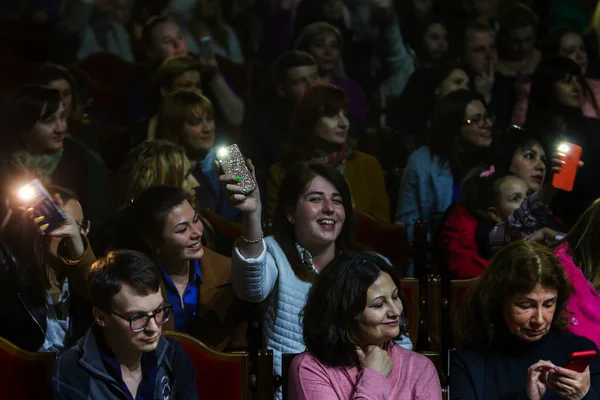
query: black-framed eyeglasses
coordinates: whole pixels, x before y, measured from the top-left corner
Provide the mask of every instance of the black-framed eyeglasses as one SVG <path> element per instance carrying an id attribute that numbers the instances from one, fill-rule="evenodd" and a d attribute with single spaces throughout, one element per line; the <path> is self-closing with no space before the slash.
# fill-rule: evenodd
<path id="1" fill-rule="evenodd" d="M 475 124 L 476 126 L 483 129 L 488 121 L 493 123 L 494 122 L 494 118 L 492 114 L 485 112 L 487 113 L 482 113 L 476 114 L 469 118 L 465 120 L 465 124 L 470 125 Z"/>
<path id="2" fill-rule="evenodd" d="M 111 313 L 129 322 L 130 330 L 135 333 L 143 331 L 146 329 L 150 321 L 150 318 L 154 318 L 155 322 L 159 325 L 162 325 L 169 321 L 172 313 L 172 305 L 163 305 L 153 312 L 146 314 L 127 317 L 113 311 Z"/>

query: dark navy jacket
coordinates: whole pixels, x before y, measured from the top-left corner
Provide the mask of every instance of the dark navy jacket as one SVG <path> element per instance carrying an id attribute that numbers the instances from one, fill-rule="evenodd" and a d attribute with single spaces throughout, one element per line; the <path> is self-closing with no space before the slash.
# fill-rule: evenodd
<path id="1" fill-rule="evenodd" d="M 55 364 L 51 382 L 51 390 L 53 399 L 62 400 L 90 400 L 94 399 L 113 400 L 130 400 L 130 395 L 123 390 L 121 385 L 105 368 L 94 333 L 91 328 L 86 335 L 73 347 L 60 356 Z M 158 370 L 154 395 L 154 400 L 197 400 L 195 376 L 195 370 L 186 352 L 179 343 L 171 339 L 161 337 L 156 350 Z"/>

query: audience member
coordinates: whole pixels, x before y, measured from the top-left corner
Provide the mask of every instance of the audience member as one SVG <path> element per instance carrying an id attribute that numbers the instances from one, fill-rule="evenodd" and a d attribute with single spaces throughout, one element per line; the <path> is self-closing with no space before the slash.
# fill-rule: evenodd
<path id="1" fill-rule="evenodd" d="M 324 22 L 316 22 L 305 27 L 300 33 L 294 45 L 295 49 L 306 52 L 312 55 L 317 65 L 319 76 L 319 80 L 330 83 L 344 89 L 348 95 L 350 100 L 349 109 L 349 114 L 355 117 L 363 130 L 366 125 L 366 121 L 365 110 L 366 106 L 365 95 L 360 85 L 345 76 L 344 66 L 341 54 L 344 44 L 342 36 L 340 32 L 336 27 Z"/>
<path id="2" fill-rule="evenodd" d="M 129 35 L 126 27 L 134 3 L 129 1 L 101 0 L 68 0 L 65 5 L 65 12 L 58 24 L 59 31 L 66 34 L 76 35 L 79 40 L 79 45 L 76 56 L 79 61 L 92 54 L 103 52 L 112 53 L 129 62 L 134 62 L 134 58 Z"/>
<path id="3" fill-rule="evenodd" d="M 600 142 L 596 134 L 600 128 L 600 120 L 583 117 L 581 109 L 581 101 L 583 92 L 581 68 L 574 62 L 562 56 L 554 59 L 543 60 L 532 79 L 531 93 L 526 126 L 538 133 L 539 137 L 545 137 L 549 141 L 549 145 L 556 149 L 562 141 L 579 145 L 584 149 L 586 155 L 595 154 L 600 148 Z M 596 158 L 584 156 L 584 160 L 588 163 L 578 172 L 573 192 L 560 191 L 553 202 L 553 212 L 562 219 L 567 227 L 571 226 L 579 216 L 596 198 L 600 197 L 600 187 L 597 183 L 597 174 L 600 170 L 600 165 Z"/>
<path id="4" fill-rule="evenodd" d="M 84 116 L 80 101 L 78 97 L 79 91 L 75 79 L 68 69 L 60 65 L 48 63 L 42 66 L 35 72 L 31 79 L 31 83 L 58 90 L 60 94 L 60 99 L 64 107 L 66 118 L 68 133 L 86 145 L 100 155 L 103 153 L 98 130 Z"/>
<path id="5" fill-rule="evenodd" d="M 478 229 L 477 219 L 470 211 L 465 203 L 459 202 L 448 209 L 435 231 L 438 254 L 437 260 L 440 264 L 440 269 L 451 279 L 466 279 L 481 276 L 489 261 L 478 253 L 476 234 Z M 547 186 L 546 150 L 539 138 L 529 131 L 516 127 L 511 127 L 505 134 L 493 143 L 491 161 L 497 171 L 508 171 L 526 182 L 530 193 L 536 192 Z M 561 228 L 554 226 L 555 231 Z"/>
<path id="6" fill-rule="evenodd" d="M 235 64 L 245 64 L 245 59 L 240 42 L 234 30 L 223 20 L 221 0 L 197 0 L 196 5 L 188 24 L 189 28 L 189 32 L 185 32 L 187 45 L 192 54 L 202 54 L 201 48 L 207 45 L 205 41 L 208 41 L 208 46 L 212 53 L 222 57 Z"/>
<path id="7" fill-rule="evenodd" d="M 297 399 L 326 399 L 359 397 L 410 399 L 441 399 L 441 390 L 436 368 L 430 360 L 420 354 L 405 349 L 395 344 L 392 340 L 402 333 L 407 334 L 403 301 L 401 299 L 400 282 L 392 267 L 383 258 L 367 253 L 360 253 L 353 255 L 343 255 L 335 259 L 322 270 L 309 292 L 303 316 L 303 336 L 308 351 L 295 357 L 290 367 L 289 378 L 290 397 Z"/>
<path id="8" fill-rule="evenodd" d="M 58 90 L 37 86 L 25 86 L 15 92 L 3 109 L 2 128 L 5 155 L 14 167 L 27 171 L 45 183 L 51 183 L 71 190 L 75 192 L 88 218 L 94 223 L 103 223 L 112 210 L 112 202 L 107 180 L 107 170 L 101 159 L 84 145 L 66 134 L 67 128 L 67 116 Z"/>
<path id="9" fill-rule="evenodd" d="M 552 243 L 556 240 L 557 232 L 545 226 L 545 221 L 552 216 L 548 207 L 541 199 L 540 192 L 535 192 L 528 198 L 529 187 L 523 179 L 509 172 L 497 171 L 493 165 L 489 169 L 479 168 L 474 169 L 463 181 L 462 188 L 469 212 L 477 219 L 476 239 L 478 252 L 483 258 L 490 259 L 494 253 L 512 242 L 525 239 Z"/>
<path id="10" fill-rule="evenodd" d="M 269 168 L 282 160 L 285 143 L 289 140 L 290 132 L 290 126 L 293 115 L 294 108 L 308 87 L 319 79 L 315 61 L 310 54 L 298 51 L 291 51 L 279 57 L 274 66 L 274 76 L 275 92 L 273 97 L 265 105 L 248 116 L 248 125 L 246 133 L 243 137 L 245 153 L 253 159 L 260 186 L 264 187 L 268 174 Z"/>
<path id="11" fill-rule="evenodd" d="M 598 254 L 599 222 L 598 217 L 600 213 L 600 200 L 596 200 L 582 215 L 564 239 L 553 246 L 553 253 L 561 261 L 568 279 L 573 287 L 573 293 L 567 305 L 570 314 L 568 318 L 568 330 L 574 334 L 586 337 L 598 345 L 600 341 L 600 300 L 598 293 L 600 286 L 600 254 Z"/>
<path id="12" fill-rule="evenodd" d="M 426 20 L 432 16 L 436 11 L 437 2 L 433 0 L 396 0 L 395 3 L 396 12 L 398 13 L 402 35 L 406 42 L 413 44 L 418 42 L 420 36 L 418 32 L 422 30 Z"/>
<path id="13" fill-rule="evenodd" d="M 411 76 L 401 97 L 389 105 L 390 110 L 387 120 L 389 126 L 397 130 L 403 136 L 406 146 L 410 153 L 427 143 L 427 129 L 429 125 L 432 110 L 441 98 L 454 91 L 461 89 L 472 90 L 472 82 L 465 70 L 459 66 L 453 65 L 443 67 L 439 66 L 422 68 L 414 72 Z"/>
<path id="14" fill-rule="evenodd" d="M 531 242 L 519 242 L 511 245 L 497 253 L 480 279 L 467 295 L 456 329 L 460 346 L 452 358 L 451 399 L 524 397 L 532 399 L 551 398 L 564 398 L 581 399 L 585 397 L 595 397 L 600 388 L 600 358 L 595 357 L 588 368 L 581 373 L 562 367 L 573 351 L 599 350 L 592 341 L 562 330 L 567 326 L 568 314 L 565 309 L 572 289 L 564 274 L 560 261 L 541 245 Z"/>
<path id="15" fill-rule="evenodd" d="M 410 157 L 402 178 L 396 212 L 395 221 L 407 224 L 411 238 L 416 221 L 426 221 L 433 228 L 432 217 L 433 213 L 443 213 L 452 203 L 461 199 L 460 183 L 464 177 L 472 168 L 485 163 L 489 148 L 492 143 L 493 136 L 492 132 L 493 122 L 486 108 L 483 97 L 478 93 L 461 89 L 449 94 L 442 98 L 435 107 L 431 117 L 428 135 L 429 144 L 414 152 Z"/>
<path id="16" fill-rule="evenodd" d="M 460 58 L 462 63 L 466 68 L 468 73 L 473 79 L 475 90 L 483 96 L 487 105 L 491 105 L 493 98 L 493 92 L 495 80 L 495 66 L 497 59 L 496 43 L 490 28 L 486 24 L 471 23 L 465 27 L 462 39 L 462 44 Z M 482 0 L 471 0 L 480 4 Z"/>
<path id="17" fill-rule="evenodd" d="M 188 55 L 188 49 L 182 29 L 179 25 L 173 18 L 165 16 L 156 16 L 149 19 L 144 25 L 142 31 L 142 39 L 146 56 L 154 63 L 160 63 L 166 59 L 172 57 L 183 57 Z"/>
<path id="18" fill-rule="evenodd" d="M 591 79 L 587 77 L 588 71 L 588 56 L 586 48 L 581 36 L 574 28 L 564 28 L 551 31 L 545 41 L 544 52 L 544 58 L 564 57 L 568 58 L 577 63 L 580 67 L 585 79 L 581 82 L 584 87 L 586 83 L 590 90 L 583 90 L 582 109 L 584 115 L 591 118 L 598 118 L 599 114 L 598 105 L 598 100 L 600 97 L 600 81 L 596 79 Z M 524 124 L 528 108 L 529 98 L 532 84 L 528 83 L 522 87 L 519 93 L 520 97 L 513 111 L 512 122 L 518 125 Z"/>
<path id="19" fill-rule="evenodd" d="M 333 166 L 322 164 L 303 164 L 288 172 L 281 184 L 273 221 L 274 235 L 263 239 L 263 231 L 261 221 L 262 207 L 258 189 L 246 195 L 233 175 L 221 175 L 221 180 L 230 202 L 245 214 L 241 237 L 237 240 L 232 257 L 232 281 L 237 295 L 244 300 L 257 303 L 267 300 L 263 332 L 267 347 L 273 350 L 275 372 L 281 375 L 282 353 L 297 353 L 305 350 L 300 313 L 304 306 L 309 289 L 317 276 L 329 262 L 346 250 L 360 250 L 354 242 L 354 214 L 349 187 L 342 174 Z M 254 166 L 248 162 L 251 171 Z"/>
<path id="20" fill-rule="evenodd" d="M 192 173 L 191 164 L 185 152 L 184 148 L 166 140 L 155 140 L 141 143 L 129 152 L 120 172 L 121 182 L 120 186 L 119 205 L 125 205 L 133 200 L 147 189 L 157 186 L 165 186 L 180 188 L 192 198 L 195 198 L 196 190 L 200 185 Z"/>
<path id="21" fill-rule="evenodd" d="M 421 26 L 418 31 L 414 41 L 410 42 L 411 46 L 415 53 L 416 61 L 418 68 L 424 68 L 445 65 L 447 60 L 450 48 L 448 30 L 448 26 L 446 20 L 438 16 L 431 16 L 422 22 Z"/>
<path id="22" fill-rule="evenodd" d="M 502 14 L 499 23 L 499 30 L 497 38 L 498 50 L 498 58 L 494 80 L 493 99 L 494 103 L 493 109 L 496 120 L 496 126 L 501 132 L 508 128 L 514 107 L 517 100 L 517 95 L 535 70 L 541 59 L 541 52 L 535 48 L 538 18 L 529 7 L 521 3 L 516 3 L 507 8 Z"/>
<path id="23" fill-rule="evenodd" d="M 154 104 L 154 110 L 158 109 L 164 97 L 177 91 L 193 91 L 203 95 L 203 82 L 207 79 L 209 92 L 215 100 L 217 105 L 215 117 L 223 126 L 219 134 L 225 135 L 235 127 L 239 127 L 243 122 L 244 103 L 233 91 L 213 64 L 209 65 L 201 62 L 190 56 L 185 56 L 165 59 L 155 72 L 155 85 L 157 93 Z M 135 145 L 146 138 L 153 139 L 156 129 L 156 116 L 152 116 L 149 120 L 143 121 L 138 129 L 138 133 L 135 139 Z"/>
<path id="24" fill-rule="evenodd" d="M 0 314 L 3 322 L 0 326 L 0 335 L 22 349 L 34 352 L 41 351 L 60 353 L 72 346 L 83 336 L 92 322 L 88 304 L 89 294 L 87 282 L 87 273 L 95 258 L 86 236 L 89 225 L 84 219 L 81 207 L 72 191 L 48 185 L 47 190 L 55 197 L 66 218 L 65 223 L 53 230 L 48 232 L 50 215 L 42 215 L 33 219 L 31 214 L 23 212 L 23 200 L 9 191 L 8 187 L 3 188 L 6 202 L 2 201 L 2 239 L 0 243 L 0 299 L 5 306 Z M 18 186 L 18 178 L 10 187 Z"/>
<path id="25" fill-rule="evenodd" d="M 51 390 L 54 399 L 93 398 L 111 399 L 134 398 L 151 398 L 198 399 L 196 389 L 195 370 L 184 348 L 175 340 L 161 337 L 162 326 L 170 320 L 172 306 L 165 302 L 160 292 L 161 282 L 160 273 L 152 261 L 143 254 L 129 250 L 120 250 L 108 254 L 94 263 L 90 271 L 89 279 L 95 324 L 78 344 L 62 355 L 57 361 L 52 375 Z"/>
<path id="26" fill-rule="evenodd" d="M 385 188 L 384 174 L 378 161 L 372 156 L 355 150 L 348 142 L 349 123 L 346 113 L 349 102 L 347 94 L 340 88 L 327 84 L 317 84 L 308 88 L 297 105 L 291 125 L 291 136 L 281 163 L 272 166 L 267 186 L 266 207 L 266 214 L 269 219 L 274 216 L 280 185 L 288 169 L 301 162 L 322 162 L 336 167 L 345 176 L 351 191 L 354 208 L 382 222 L 390 222 L 389 198 Z"/>
<path id="27" fill-rule="evenodd" d="M 201 185 L 196 191 L 196 205 L 200 208 L 213 210 L 226 219 L 240 222 L 241 214 L 229 205 L 222 194 L 217 172 L 215 168 L 216 159 L 214 110 L 211 102 L 205 97 L 195 92 L 179 91 L 165 97 L 157 116 L 157 123 L 156 138 L 165 139 L 177 144 L 183 146 L 190 161 L 192 174 Z"/>
<path id="28" fill-rule="evenodd" d="M 165 298 L 172 306 L 174 320 L 173 325 L 176 331 L 187 333 L 199 339 L 205 344 L 219 350 L 226 348 L 237 349 L 246 347 L 245 334 L 248 307 L 235 296 L 233 289 L 229 284 L 231 277 L 231 262 L 229 258 L 220 255 L 204 247 L 202 243 L 204 227 L 199 215 L 192 206 L 185 192 L 175 187 L 158 186 L 149 189 L 139 195 L 128 208 L 124 210 L 120 223 L 119 236 L 114 248 L 125 248 L 141 251 L 158 264 L 162 279 Z"/>

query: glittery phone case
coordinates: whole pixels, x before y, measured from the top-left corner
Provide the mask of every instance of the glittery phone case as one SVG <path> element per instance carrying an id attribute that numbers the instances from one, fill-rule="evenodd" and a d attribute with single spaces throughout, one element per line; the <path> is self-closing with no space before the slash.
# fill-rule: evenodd
<path id="1" fill-rule="evenodd" d="M 217 150 L 217 160 L 222 170 L 226 174 L 231 174 L 242 177 L 238 184 L 249 193 L 256 189 L 257 185 L 251 173 L 247 167 L 245 160 L 237 145 L 233 143 L 233 145 Z"/>

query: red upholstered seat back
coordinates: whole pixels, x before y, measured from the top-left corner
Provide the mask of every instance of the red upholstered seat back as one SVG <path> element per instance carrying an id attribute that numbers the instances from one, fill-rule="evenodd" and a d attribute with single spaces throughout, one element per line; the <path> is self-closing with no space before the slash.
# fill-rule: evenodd
<path id="1" fill-rule="evenodd" d="M 212 358 L 186 343 L 181 343 L 184 347 L 191 359 L 196 371 L 196 376 L 197 392 L 200 399 L 211 399 L 234 400 L 240 399 L 242 390 L 240 379 L 240 364 L 235 362 L 217 360 Z"/>
<path id="2" fill-rule="evenodd" d="M 52 365 L 53 354 L 39 354 L 41 358 L 36 360 L 23 358 L 0 347 L 0 378 L 1 398 L 9 399 L 30 400 L 42 400 L 48 398 L 48 381 Z"/>

